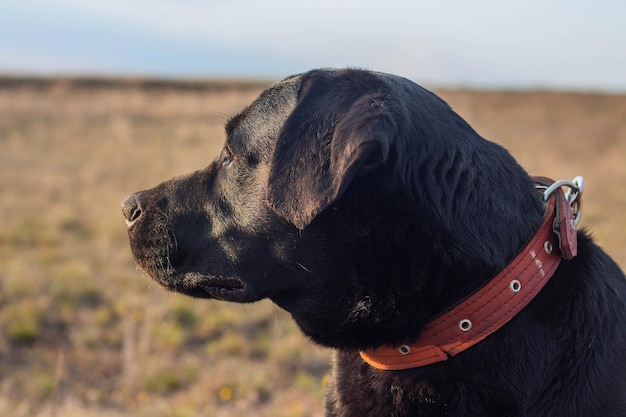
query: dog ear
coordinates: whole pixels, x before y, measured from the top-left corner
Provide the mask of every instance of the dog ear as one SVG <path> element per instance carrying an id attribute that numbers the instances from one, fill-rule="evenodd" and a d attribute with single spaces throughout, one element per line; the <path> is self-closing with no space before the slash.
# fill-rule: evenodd
<path id="1" fill-rule="evenodd" d="M 303 230 L 317 215 L 340 197 L 356 175 L 367 169 L 386 162 L 396 127 L 390 112 L 385 85 L 370 73 L 348 71 L 340 73 L 318 72 L 309 74 L 303 78 L 297 105 L 283 126 L 274 150 L 273 161 L 269 176 L 268 195 L 269 204 L 279 215 Z"/>

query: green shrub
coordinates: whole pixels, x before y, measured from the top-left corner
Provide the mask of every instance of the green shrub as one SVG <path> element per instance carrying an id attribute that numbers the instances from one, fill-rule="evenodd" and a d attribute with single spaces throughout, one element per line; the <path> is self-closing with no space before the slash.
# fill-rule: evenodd
<path id="1" fill-rule="evenodd" d="M 172 310 L 173 318 L 177 324 L 186 329 L 192 328 L 198 323 L 198 319 L 193 309 L 190 305 L 186 304 L 179 304 Z"/>
<path id="2" fill-rule="evenodd" d="M 35 303 L 31 300 L 22 300 L 21 302 L 7 306 L 3 312 L 3 320 L 6 324 L 7 334 L 9 340 L 19 344 L 31 344 L 37 340 L 41 335 L 41 327 L 42 313 Z"/>

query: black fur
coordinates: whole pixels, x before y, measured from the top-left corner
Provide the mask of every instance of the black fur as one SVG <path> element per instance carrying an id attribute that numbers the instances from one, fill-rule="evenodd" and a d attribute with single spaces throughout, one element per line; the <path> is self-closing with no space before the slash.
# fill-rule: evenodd
<path id="1" fill-rule="evenodd" d="M 622 417 L 626 415 L 626 281 L 618 266 L 583 233 L 578 232 L 579 257 L 563 262 L 539 296 L 506 326 L 477 345 L 447 361 L 408 371 L 379 371 L 362 362 L 357 350 L 416 340 L 428 319 L 452 306 L 499 272 L 518 253 L 542 221 L 543 205 L 529 177 L 504 148 L 485 140 L 435 95 L 401 77 L 356 70 L 318 70 L 286 79 L 265 91 L 254 103 L 227 124 L 227 142 L 221 155 L 205 169 L 133 195 L 124 202 L 132 250 L 139 266 L 166 288 L 193 296 L 248 303 L 267 297 L 291 313 L 305 334 L 318 343 L 337 349 L 327 401 L 326 416 L 411 416 Z"/>

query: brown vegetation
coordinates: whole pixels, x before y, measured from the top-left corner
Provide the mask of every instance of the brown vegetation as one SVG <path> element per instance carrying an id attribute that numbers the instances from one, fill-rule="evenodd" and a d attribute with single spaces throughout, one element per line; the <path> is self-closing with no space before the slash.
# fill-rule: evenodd
<path id="1" fill-rule="evenodd" d="M 216 155 L 223 139 L 223 123 L 260 93 L 261 85 L 227 83 L 228 88 L 215 88 L 216 84 L 96 80 L 92 82 L 7 80 L 0 82 L 0 416 L 241 416 L 312 416 L 321 414 L 325 378 L 330 352 L 314 346 L 301 336 L 289 317 L 268 301 L 246 306 L 196 300 L 165 292 L 135 269 L 119 205 L 127 193 L 152 186 L 165 179 L 203 167 Z M 484 136 L 505 145 L 529 172 L 561 179 L 583 174 L 587 180 L 583 225 L 593 229 L 598 241 L 625 267 L 626 263 L 626 163 L 626 96 L 525 92 L 439 91 L 442 96 Z"/>

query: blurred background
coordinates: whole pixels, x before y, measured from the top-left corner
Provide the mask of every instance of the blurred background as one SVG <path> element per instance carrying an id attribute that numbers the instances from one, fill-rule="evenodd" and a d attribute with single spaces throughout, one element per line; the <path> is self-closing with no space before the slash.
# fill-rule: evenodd
<path id="1" fill-rule="evenodd" d="M 376 0 L 355 1 L 217 0 L 91 0 L 5 0 L 0 3 L 0 72 L 39 75 L 123 75 L 186 78 L 225 77 L 275 79 L 317 67 L 356 66 L 394 73 L 431 85 L 485 88 L 551 88 L 585 90 L 622 91 L 626 90 L 626 58 L 624 53 L 626 4 L 619 0 L 531 0 L 520 2 L 446 0 L 442 1 Z"/>
<path id="2" fill-rule="evenodd" d="M 626 2 L 616 0 L 438 1 L 382 1 L 117 0 L 0 0 L 0 416 L 306 416 L 321 416 L 330 352 L 304 339 L 288 315 L 267 301 L 246 306 L 190 299 L 162 290 L 134 267 L 119 203 L 128 194 L 207 165 L 216 155 L 224 138 L 223 123 L 251 102 L 272 81 L 316 67 L 357 67 L 399 74 L 435 91 L 487 138 L 506 146 L 530 173 L 561 179 L 583 174 L 588 181 L 582 223 L 623 268 L 626 264 L 626 87 Z"/>

